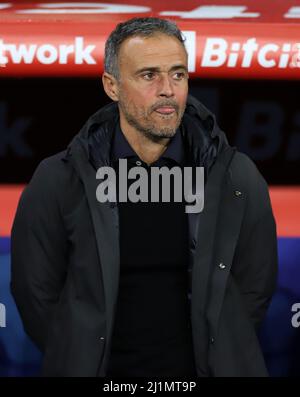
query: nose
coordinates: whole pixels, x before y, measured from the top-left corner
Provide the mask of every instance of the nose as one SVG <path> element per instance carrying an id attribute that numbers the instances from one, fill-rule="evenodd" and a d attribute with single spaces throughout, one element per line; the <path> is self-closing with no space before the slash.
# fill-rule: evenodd
<path id="1" fill-rule="evenodd" d="M 158 93 L 160 97 L 172 97 L 174 94 L 173 83 L 171 77 L 167 74 L 161 73 L 159 85 L 158 89 L 159 91 Z"/>

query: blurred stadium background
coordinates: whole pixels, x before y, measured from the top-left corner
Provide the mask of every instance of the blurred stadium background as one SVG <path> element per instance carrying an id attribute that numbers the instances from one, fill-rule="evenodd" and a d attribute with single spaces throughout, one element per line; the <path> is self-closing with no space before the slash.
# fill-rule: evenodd
<path id="1" fill-rule="evenodd" d="M 190 57 L 190 92 L 216 113 L 219 124 L 226 133 L 230 143 L 251 157 L 269 184 L 273 208 L 276 217 L 280 265 L 278 286 L 260 334 L 264 354 L 271 376 L 300 376 L 300 329 L 292 325 L 292 305 L 300 301 L 300 41 L 300 3 L 292 0 L 265 0 L 256 3 L 249 0 L 182 1 L 136 0 L 119 0 L 102 3 L 55 3 L 31 1 L 0 2 L 0 307 L 2 315 L 0 323 L 0 376 L 33 376 L 39 374 L 41 355 L 25 334 L 9 290 L 10 268 L 10 231 L 20 193 L 42 159 L 64 149 L 89 116 L 108 101 L 102 89 L 101 80 L 104 42 L 109 33 L 118 22 L 134 16 L 158 16 L 174 19 L 185 33 Z"/>

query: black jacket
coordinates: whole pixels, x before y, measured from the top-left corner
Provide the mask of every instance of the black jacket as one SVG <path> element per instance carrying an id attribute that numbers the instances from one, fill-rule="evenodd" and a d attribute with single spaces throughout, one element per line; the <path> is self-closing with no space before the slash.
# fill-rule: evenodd
<path id="1" fill-rule="evenodd" d="M 17 210 L 12 230 L 11 251 L 12 262 L 11 289 L 27 332 L 44 354 L 42 374 L 46 376 L 105 376 L 110 347 L 118 291 L 119 273 L 118 208 L 110 203 L 99 203 L 96 198 L 97 181 L 94 169 L 102 165 L 110 165 L 110 154 L 113 130 L 119 116 L 116 104 L 110 104 L 93 115 L 74 138 L 66 150 L 42 161 L 22 194 Z M 277 273 L 277 248 L 276 227 L 270 203 L 267 184 L 252 161 L 248 157 L 229 145 L 224 134 L 217 125 L 214 115 L 194 98 L 189 97 L 181 129 L 192 165 L 205 166 L 206 176 L 204 210 L 198 214 L 189 214 L 191 271 L 191 316 L 195 359 L 198 376 L 268 376 L 257 336 L 257 332 L 266 312 L 276 285 Z"/>

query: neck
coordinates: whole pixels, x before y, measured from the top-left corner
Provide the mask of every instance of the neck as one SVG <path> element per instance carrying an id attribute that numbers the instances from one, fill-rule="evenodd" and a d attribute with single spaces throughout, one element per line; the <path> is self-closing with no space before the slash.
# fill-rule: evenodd
<path id="1" fill-rule="evenodd" d="M 120 112 L 120 127 L 128 142 L 133 149 L 143 161 L 149 165 L 158 159 L 163 153 L 166 149 L 169 142 L 170 138 L 158 138 L 157 140 L 153 140 L 142 133 L 138 131 L 132 126 L 128 123 L 124 116 Z"/>

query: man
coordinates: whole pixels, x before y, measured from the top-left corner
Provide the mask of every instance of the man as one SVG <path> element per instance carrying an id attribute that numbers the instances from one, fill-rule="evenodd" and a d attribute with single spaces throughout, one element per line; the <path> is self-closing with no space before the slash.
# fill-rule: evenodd
<path id="1" fill-rule="evenodd" d="M 187 55 L 181 33 L 175 24 L 158 18 L 136 18 L 118 25 L 106 42 L 103 81 L 104 90 L 114 102 L 93 114 L 65 151 L 42 161 L 20 199 L 12 231 L 12 277 L 11 288 L 27 332 L 44 353 L 43 375 L 51 376 L 268 376 L 257 336 L 257 332 L 264 317 L 276 285 L 277 265 L 276 229 L 269 198 L 267 184 L 250 159 L 229 145 L 213 114 L 188 93 Z M 125 159 L 130 170 L 137 166 L 149 175 L 153 167 L 167 167 L 205 167 L 204 208 L 197 213 L 186 213 L 184 201 L 156 202 L 102 201 L 96 193 L 99 186 L 97 170 L 110 166 L 119 175 L 123 170 L 117 166 Z"/>

